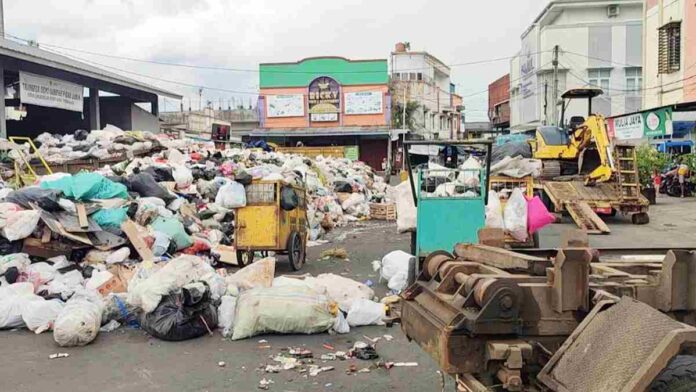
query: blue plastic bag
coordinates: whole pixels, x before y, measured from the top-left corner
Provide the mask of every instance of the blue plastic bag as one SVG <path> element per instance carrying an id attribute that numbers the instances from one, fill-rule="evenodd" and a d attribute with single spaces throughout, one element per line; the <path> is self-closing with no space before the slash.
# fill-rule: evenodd
<path id="1" fill-rule="evenodd" d="M 66 197 L 78 200 L 108 199 L 115 198 L 127 199 L 128 195 L 126 186 L 122 184 L 114 182 L 97 173 L 85 172 L 81 172 L 75 175 L 68 176 L 52 181 L 46 181 L 41 183 L 41 188 L 48 189 L 56 189 L 61 190 Z"/>

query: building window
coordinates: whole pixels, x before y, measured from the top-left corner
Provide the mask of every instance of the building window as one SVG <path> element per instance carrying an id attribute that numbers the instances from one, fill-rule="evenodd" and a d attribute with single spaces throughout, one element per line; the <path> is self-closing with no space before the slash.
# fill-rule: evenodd
<path id="1" fill-rule="evenodd" d="M 399 80 L 401 79 L 401 74 L 397 72 L 395 73 L 393 73 L 393 79 L 398 81 Z"/>
<path id="2" fill-rule="evenodd" d="M 604 90 L 609 90 L 609 83 L 611 74 L 611 70 L 607 69 L 596 69 L 588 71 L 588 76 L 590 87 L 598 87 Z"/>
<path id="3" fill-rule="evenodd" d="M 662 74 L 674 72 L 680 70 L 681 52 L 681 22 L 670 22 L 659 29 L 658 64 L 658 73 Z"/>
<path id="4" fill-rule="evenodd" d="M 416 73 L 412 73 L 414 72 L 410 73 L 410 79 L 411 81 L 415 81 L 416 79 Z"/>
<path id="5" fill-rule="evenodd" d="M 423 74 L 421 73 L 417 73 L 417 79 L 418 81 L 422 81 L 423 79 Z"/>
<path id="6" fill-rule="evenodd" d="M 626 80 L 626 90 L 633 92 L 637 92 L 641 90 L 642 86 L 642 72 L 641 68 L 636 67 L 632 68 L 625 68 Z"/>

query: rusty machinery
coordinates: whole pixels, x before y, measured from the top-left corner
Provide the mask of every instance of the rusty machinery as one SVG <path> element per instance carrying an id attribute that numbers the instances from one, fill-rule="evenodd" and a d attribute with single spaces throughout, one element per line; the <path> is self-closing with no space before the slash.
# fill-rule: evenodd
<path id="1" fill-rule="evenodd" d="M 588 248 L 566 248 L 550 259 L 534 257 L 488 246 L 458 244 L 453 255 L 439 251 L 426 259 L 421 275 L 402 295 L 402 327 L 405 333 L 431 355 L 445 372 L 456 377 L 459 390 L 477 392 L 492 390 L 528 391 L 542 390 L 565 391 L 639 391 L 648 389 L 657 377 L 675 376 L 662 371 L 676 355 L 692 353 L 692 343 L 696 343 L 694 312 L 696 308 L 696 284 L 690 284 L 696 277 L 696 255 L 688 251 L 669 251 L 664 259 L 604 260 L 597 262 L 597 255 Z M 696 372 L 696 357 L 679 356 L 680 360 L 692 361 Z"/>

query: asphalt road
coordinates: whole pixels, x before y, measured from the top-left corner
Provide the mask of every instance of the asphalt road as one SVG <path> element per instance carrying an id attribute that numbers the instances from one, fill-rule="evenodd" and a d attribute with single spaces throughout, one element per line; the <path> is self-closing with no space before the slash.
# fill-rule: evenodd
<path id="1" fill-rule="evenodd" d="M 63 392 L 168 391 L 256 391 L 262 378 L 273 380 L 269 391 L 441 391 L 441 378 L 433 361 L 414 343 L 409 343 L 401 332 L 399 324 L 391 328 L 378 326 L 354 328 L 349 334 L 332 336 L 327 333 L 314 335 L 264 335 L 241 341 L 224 340 L 219 333 L 184 342 L 165 342 L 150 337 L 142 331 L 122 328 L 110 333 L 101 333 L 93 343 L 83 348 L 61 348 L 54 343 L 51 332 L 38 335 L 25 331 L 0 331 L 0 391 L 40 391 Z M 375 291 L 380 298 L 386 293 L 386 285 L 377 283 L 379 277 L 372 271 L 371 262 L 382 257 L 388 251 L 399 249 L 408 250 L 409 238 L 405 235 L 397 235 L 395 225 L 370 223 L 358 224 L 335 231 L 331 236 L 337 242 L 308 249 L 308 263 L 301 272 L 314 274 L 332 272 L 363 281 L 369 279 L 375 282 Z M 328 352 L 322 345 L 327 343 L 339 350 L 348 350 L 356 340 L 365 340 L 364 336 L 375 338 L 387 334 L 395 338 L 388 342 L 383 339 L 376 344 L 380 359 L 386 361 L 419 362 L 416 368 L 375 369 L 368 373 L 346 374 L 346 369 L 353 364 L 359 369 L 369 367 L 372 362 L 357 360 L 318 362 L 321 366 L 335 366 L 334 370 L 311 377 L 291 370 L 275 374 L 265 374 L 257 368 L 274 363 L 271 358 L 283 348 L 303 346 L 313 351 L 317 357 Z M 349 260 L 316 260 L 323 249 L 336 246 L 344 247 L 349 253 Z M 278 262 L 276 275 L 291 273 L 287 263 L 282 256 Z M 49 355 L 58 352 L 71 354 L 66 358 L 49 360 Z M 220 361 L 226 362 L 224 367 L 217 366 Z M 258 343 L 263 338 L 269 343 Z"/>
<path id="2" fill-rule="evenodd" d="M 416 344 L 407 342 L 398 325 L 393 327 L 368 327 L 356 328 L 346 335 L 268 335 L 235 342 L 223 339 L 219 333 L 186 342 L 169 343 L 152 338 L 141 331 L 122 328 L 114 332 L 100 334 L 94 343 L 82 348 L 60 348 L 54 342 L 50 333 L 35 335 L 26 331 L 0 331 L 0 391 L 100 392 L 130 391 L 255 391 L 262 378 L 273 380 L 270 391 L 441 391 L 436 365 Z M 308 263 L 300 273 L 317 274 L 327 272 L 339 274 L 361 281 L 373 280 L 376 294 L 381 297 L 386 293 L 386 285 L 378 282 L 377 275 L 372 271 L 371 262 L 396 249 L 409 250 L 409 236 L 397 234 L 394 224 L 367 222 L 336 230 L 329 237 L 334 242 L 308 249 Z M 593 246 L 636 247 L 667 246 L 696 247 L 696 199 L 677 199 L 664 197 L 651 210 L 651 223 L 644 226 L 633 226 L 627 217 L 609 218 L 607 222 L 613 234 L 589 238 Z M 303 346 L 313 351 L 316 356 L 329 351 L 321 346 L 327 343 L 339 350 L 349 349 L 355 341 L 387 334 L 394 336 L 391 342 L 379 341 L 377 348 L 383 361 L 415 361 L 420 365 L 415 368 L 379 369 L 348 376 L 345 372 L 353 363 L 358 369 L 370 366 L 371 362 L 357 360 L 318 362 L 323 366 L 330 365 L 336 368 L 313 377 L 287 370 L 277 374 L 264 374 L 259 368 L 272 363 L 271 358 L 283 348 Z M 551 225 L 543 230 L 540 238 L 542 247 L 556 247 L 563 230 L 576 227 L 567 216 L 563 223 Z M 326 248 L 344 247 L 349 252 L 349 260 L 318 260 L 319 253 Z M 278 263 L 276 275 L 291 273 L 288 264 L 281 258 Z M 70 353 L 68 358 L 50 360 L 48 355 L 59 352 Z M 225 367 L 218 367 L 219 361 L 225 361 Z M 447 379 L 448 391 L 453 383 Z M 269 343 L 258 343 L 263 338 Z"/>

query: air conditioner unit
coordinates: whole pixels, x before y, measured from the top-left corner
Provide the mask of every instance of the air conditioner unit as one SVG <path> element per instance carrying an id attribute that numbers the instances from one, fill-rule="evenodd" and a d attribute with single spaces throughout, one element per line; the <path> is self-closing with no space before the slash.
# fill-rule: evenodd
<path id="1" fill-rule="evenodd" d="M 619 5 L 613 4 L 615 5 L 609 5 L 607 8 L 607 13 L 608 17 L 618 17 L 620 12 L 620 8 Z"/>

